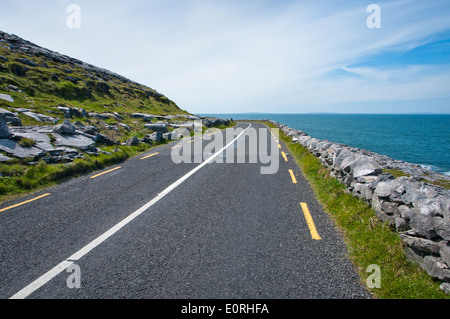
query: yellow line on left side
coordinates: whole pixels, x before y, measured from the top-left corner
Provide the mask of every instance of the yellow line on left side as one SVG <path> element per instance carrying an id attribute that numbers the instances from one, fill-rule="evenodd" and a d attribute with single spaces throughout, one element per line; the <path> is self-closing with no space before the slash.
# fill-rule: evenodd
<path id="1" fill-rule="evenodd" d="M 103 175 L 119 169 L 123 167 L 120 166 L 112 169 L 90 177 L 90 179 L 93 179 Z"/>
<path id="2" fill-rule="evenodd" d="M 52 194 L 48 193 L 47 193 L 32 199 L 16 204 L 2 209 L 0 209 L 0 212 L 3 212 L 23 205 L 37 200 L 50 195 Z"/>

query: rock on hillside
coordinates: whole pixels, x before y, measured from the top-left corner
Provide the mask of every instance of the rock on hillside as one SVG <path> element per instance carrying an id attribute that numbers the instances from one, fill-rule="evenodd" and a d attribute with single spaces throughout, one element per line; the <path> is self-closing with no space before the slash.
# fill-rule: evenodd
<path id="1" fill-rule="evenodd" d="M 75 158 L 82 157 L 84 153 L 99 154 L 101 145 L 112 146 L 116 145 L 133 146 L 143 143 L 151 143 L 173 138 L 172 131 L 178 128 L 193 129 L 193 121 L 203 120 L 180 109 L 174 102 L 155 90 L 110 71 L 36 45 L 17 36 L 0 31 L 0 159 L 3 163 L 11 158 L 31 159 L 31 163 L 41 159 L 48 163 L 69 162 Z M 203 122 L 206 127 L 228 123 L 227 121 Z"/>

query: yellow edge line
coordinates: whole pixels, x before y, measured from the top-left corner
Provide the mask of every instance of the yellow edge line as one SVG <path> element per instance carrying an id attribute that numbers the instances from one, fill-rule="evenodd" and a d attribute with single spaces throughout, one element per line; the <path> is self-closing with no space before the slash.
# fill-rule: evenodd
<path id="1" fill-rule="evenodd" d="M 292 170 L 290 168 L 289 172 L 291 176 L 292 180 L 292 181 L 295 185 L 297 182 L 297 181 L 294 174 Z"/>
<path id="2" fill-rule="evenodd" d="M 106 174 L 119 169 L 122 167 L 120 166 L 118 167 L 117 167 L 113 169 L 109 170 L 99 174 L 95 175 L 89 178 L 93 179 L 105 174 Z"/>
<path id="3" fill-rule="evenodd" d="M 173 149 L 181 147 L 181 145 L 177 145 L 171 148 L 172 149 Z"/>
<path id="4" fill-rule="evenodd" d="M 152 154 L 141 158 L 141 160 L 149 158 L 159 154 L 159 152 L 154 153 Z"/>
<path id="5" fill-rule="evenodd" d="M 308 226 L 311 234 L 312 239 L 319 240 L 321 240 L 321 238 L 318 233 L 311 215 L 307 205 L 306 203 L 300 203 L 302 209 Z"/>
<path id="6" fill-rule="evenodd" d="M 288 162 L 288 160 L 285 153 L 283 152 L 281 152 L 283 157 L 286 162 Z"/>
<path id="7" fill-rule="evenodd" d="M 48 193 L 43 195 L 42 195 L 32 199 L 16 204 L 2 209 L 0 209 L 0 212 L 3 212 L 20 206 L 37 200 L 50 195 L 52 194 Z"/>

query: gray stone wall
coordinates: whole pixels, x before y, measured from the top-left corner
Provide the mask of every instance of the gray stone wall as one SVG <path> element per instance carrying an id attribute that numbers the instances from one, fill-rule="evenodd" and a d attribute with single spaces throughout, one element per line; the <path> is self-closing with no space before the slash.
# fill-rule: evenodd
<path id="1" fill-rule="evenodd" d="M 330 171 L 331 176 L 335 177 L 347 187 L 347 191 L 371 205 L 380 219 L 390 224 L 393 229 L 398 232 L 405 245 L 405 251 L 408 258 L 417 263 L 431 276 L 444 282 L 440 287 L 448 292 L 450 279 L 450 191 L 444 188 L 423 182 L 423 176 L 429 180 L 439 178 L 448 180 L 447 176 L 428 171 L 417 165 L 394 160 L 379 154 L 341 144 L 314 138 L 299 130 L 295 130 L 277 122 L 269 121 L 275 125 L 295 142 L 299 143 L 320 160 Z M 397 169 L 408 173 L 408 177 L 404 176 L 396 178 L 389 174 L 383 173 L 383 169 Z"/>

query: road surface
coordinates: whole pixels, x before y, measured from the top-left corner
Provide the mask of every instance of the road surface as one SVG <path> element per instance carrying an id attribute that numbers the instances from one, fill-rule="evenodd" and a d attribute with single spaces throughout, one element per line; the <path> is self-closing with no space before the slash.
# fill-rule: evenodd
<path id="1" fill-rule="evenodd" d="M 289 152 L 262 124 L 240 123 L 234 140 L 223 140 L 224 151 L 213 149 L 207 137 L 172 142 L 99 172 L 80 177 L 14 201 L 0 204 L 0 298 L 61 299 L 71 298 L 170 299 L 253 299 L 370 298 L 347 256 L 344 243 L 332 220 L 325 214 Z M 251 139 L 245 137 L 251 129 L 257 132 L 259 140 L 278 147 L 278 168 L 274 174 L 261 174 L 261 167 L 269 165 L 258 160 L 252 164 Z M 203 163 L 176 163 L 172 155 L 187 145 L 195 150 L 207 148 Z M 244 163 L 237 163 L 237 150 L 245 144 L 246 156 Z M 241 139 L 250 143 L 237 144 Z"/>

